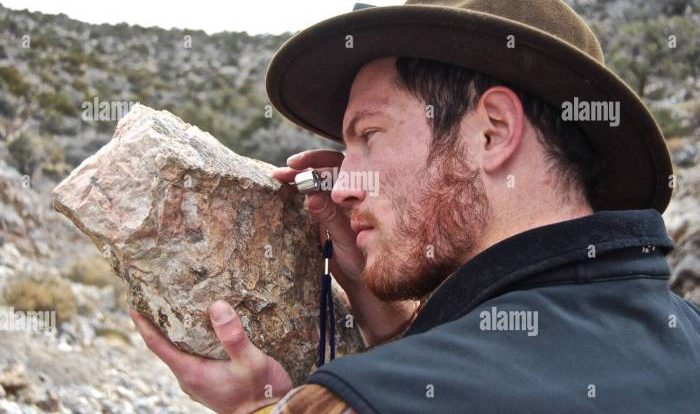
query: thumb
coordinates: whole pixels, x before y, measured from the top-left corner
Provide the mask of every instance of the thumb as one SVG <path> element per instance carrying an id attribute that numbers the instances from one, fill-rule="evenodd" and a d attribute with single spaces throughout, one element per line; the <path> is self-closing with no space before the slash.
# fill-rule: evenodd
<path id="1" fill-rule="evenodd" d="M 356 249 L 355 240 L 355 235 L 350 226 L 350 221 L 348 217 L 338 205 L 333 202 L 328 194 L 320 192 L 311 194 L 307 197 L 307 209 L 312 219 L 321 224 L 322 239 L 326 239 L 323 233 L 323 228 L 329 230 L 333 237 L 334 247 L 343 250 L 351 250 Z"/>
<path id="2" fill-rule="evenodd" d="M 328 193 L 314 193 L 307 196 L 307 209 L 311 218 L 320 223 L 320 237 L 322 241 L 326 239 L 325 230 L 329 231 L 332 238 L 334 251 L 338 254 L 334 254 L 334 261 L 340 264 L 341 268 L 336 268 L 333 276 L 340 277 L 339 282 L 343 282 L 343 276 L 348 277 L 354 281 L 362 271 L 365 261 L 363 254 L 358 248 L 356 244 L 356 235 L 351 227 L 349 218 L 344 212 L 340 206 L 333 202 Z"/>
<path id="3" fill-rule="evenodd" d="M 245 360 L 251 357 L 253 352 L 258 350 L 250 341 L 244 329 L 241 319 L 232 307 L 226 302 L 222 300 L 218 300 L 211 305 L 209 311 L 212 325 L 217 336 L 231 360 Z"/>
<path id="4" fill-rule="evenodd" d="M 315 192 L 307 195 L 306 200 L 306 207 L 312 219 L 318 222 L 326 224 L 334 221 L 338 219 L 338 216 L 343 216 L 342 210 L 332 201 L 328 192 Z"/>

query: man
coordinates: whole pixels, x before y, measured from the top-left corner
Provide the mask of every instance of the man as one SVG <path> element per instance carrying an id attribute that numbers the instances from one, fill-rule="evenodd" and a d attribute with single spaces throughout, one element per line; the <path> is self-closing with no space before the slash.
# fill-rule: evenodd
<path id="1" fill-rule="evenodd" d="M 306 384 L 293 389 L 283 367 L 250 344 L 232 307 L 219 301 L 211 306 L 212 322 L 232 361 L 210 361 L 179 352 L 139 315 L 131 313 L 148 346 L 172 368 L 186 393 L 218 412 L 349 413 L 545 413 L 696 412 L 700 404 L 700 310 L 667 290 L 668 266 L 664 257 L 673 247 L 660 216 L 671 198 L 673 174 L 667 149 L 655 121 L 636 95 L 603 65 L 601 48 L 592 32 L 569 7 L 559 0 L 446 0 L 360 10 L 324 21 L 294 36 L 275 56 L 268 71 L 267 88 L 271 101 L 281 113 L 304 128 L 345 144 L 345 154 L 320 149 L 293 156 L 274 176 L 287 183 L 302 169 L 340 167 L 340 171 L 378 174 L 381 186 L 377 195 L 336 182 L 331 195 L 317 193 L 307 197 L 307 210 L 335 239 L 333 274 L 345 290 L 370 351 L 333 360 L 312 374 Z"/>

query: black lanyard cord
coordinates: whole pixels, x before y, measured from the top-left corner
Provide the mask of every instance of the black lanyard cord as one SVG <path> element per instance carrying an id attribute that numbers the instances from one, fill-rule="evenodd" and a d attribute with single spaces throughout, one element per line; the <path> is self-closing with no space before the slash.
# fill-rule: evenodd
<path id="1" fill-rule="evenodd" d="M 330 238 L 330 233 L 326 229 L 326 234 L 327 238 L 323 245 L 324 271 L 321 278 L 321 294 L 319 308 L 319 326 L 320 330 L 319 347 L 319 360 L 318 367 L 323 366 L 325 362 L 326 340 L 326 321 L 328 320 L 329 329 L 330 355 L 330 360 L 335 359 L 336 345 L 336 332 L 333 300 L 332 291 L 332 280 L 329 268 L 333 252 L 332 242 Z"/>

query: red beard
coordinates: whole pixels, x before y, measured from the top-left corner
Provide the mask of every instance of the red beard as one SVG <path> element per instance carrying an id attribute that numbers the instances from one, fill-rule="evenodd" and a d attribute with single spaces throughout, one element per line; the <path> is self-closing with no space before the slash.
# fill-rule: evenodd
<path id="1" fill-rule="evenodd" d="M 373 246 L 376 259 L 365 267 L 362 276 L 369 289 L 380 299 L 388 301 L 423 298 L 438 287 L 462 263 L 463 257 L 470 257 L 486 226 L 491 211 L 478 171 L 471 169 L 467 162 L 452 155 L 435 157 L 427 168 L 419 175 L 420 182 L 426 184 L 418 191 L 407 191 L 408 195 L 393 196 L 392 205 L 398 220 L 396 228 L 397 232 L 390 240 L 386 240 L 379 231 L 375 234 L 376 242 Z M 353 219 L 367 223 L 377 229 L 377 218 L 366 212 L 353 211 Z"/>

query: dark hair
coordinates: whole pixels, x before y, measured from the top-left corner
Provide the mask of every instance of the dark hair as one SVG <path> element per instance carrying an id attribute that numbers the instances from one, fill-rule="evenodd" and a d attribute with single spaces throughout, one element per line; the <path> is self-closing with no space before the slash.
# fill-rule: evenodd
<path id="1" fill-rule="evenodd" d="M 597 185 L 597 176 L 601 166 L 595 151 L 585 137 L 583 132 L 575 123 L 563 121 L 559 111 L 547 103 L 507 83 L 484 74 L 463 67 L 441 62 L 418 58 L 400 57 L 396 60 L 397 84 L 419 99 L 432 106 L 433 112 L 432 122 L 433 140 L 431 144 L 430 158 L 452 149 L 457 142 L 460 124 L 463 116 L 473 109 L 484 92 L 495 86 L 504 86 L 514 91 L 521 101 L 525 115 L 533 126 L 539 131 L 538 139 L 546 150 L 548 158 L 554 167 L 558 169 L 563 183 L 570 189 L 581 191 L 591 206 L 595 209 L 594 196 Z"/>

